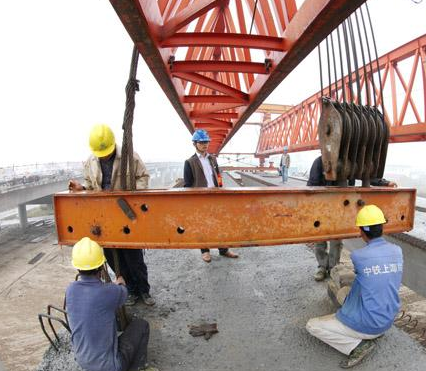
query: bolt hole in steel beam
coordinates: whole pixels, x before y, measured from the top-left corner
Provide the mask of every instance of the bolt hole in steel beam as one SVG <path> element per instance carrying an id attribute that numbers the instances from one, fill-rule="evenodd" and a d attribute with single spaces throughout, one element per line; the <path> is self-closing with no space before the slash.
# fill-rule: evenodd
<path id="1" fill-rule="evenodd" d="M 350 201 L 348 200 L 344 200 L 343 204 L 344 206 L 348 206 L 350 203 Z"/>
<path id="2" fill-rule="evenodd" d="M 365 201 L 361 199 L 360 198 L 357 202 L 357 204 L 360 208 L 361 207 L 365 205 Z"/>
<path id="3" fill-rule="evenodd" d="M 124 226 L 123 229 L 123 233 L 126 234 L 130 234 L 131 231 L 129 227 L 128 226 Z"/>
<path id="4" fill-rule="evenodd" d="M 177 229 L 177 233 L 182 234 L 185 232 L 185 228 L 179 226 Z"/>
<path id="5" fill-rule="evenodd" d="M 148 210 L 148 205 L 147 204 L 143 204 L 141 205 L 141 209 L 143 212 L 147 212 Z"/>
<path id="6" fill-rule="evenodd" d="M 67 229 L 69 233 L 73 233 L 73 227 L 72 226 L 68 226 Z"/>
<path id="7" fill-rule="evenodd" d="M 403 214 L 400 219 L 401 219 L 402 222 L 405 218 L 405 216 Z"/>
<path id="8" fill-rule="evenodd" d="M 319 222 L 318 220 L 314 222 L 314 227 L 317 228 L 319 227 L 321 223 L 320 224 L 320 220 Z"/>
<path id="9" fill-rule="evenodd" d="M 94 236 L 100 236 L 101 234 L 101 227 L 97 225 L 93 226 L 92 225 L 91 232 Z"/>

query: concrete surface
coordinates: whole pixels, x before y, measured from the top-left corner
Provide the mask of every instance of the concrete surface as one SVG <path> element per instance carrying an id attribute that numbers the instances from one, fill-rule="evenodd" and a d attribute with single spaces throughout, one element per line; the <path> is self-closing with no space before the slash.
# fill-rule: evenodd
<path id="1" fill-rule="evenodd" d="M 131 314 L 146 318 L 152 327 L 149 348 L 149 362 L 163 371 L 260 370 L 283 371 L 311 370 L 315 371 L 338 370 L 338 363 L 344 356 L 309 335 L 304 326 L 309 318 L 333 312 L 333 308 L 327 296 L 325 283 L 314 283 L 312 277 L 316 264 L 312 252 L 302 245 L 294 245 L 264 248 L 250 248 L 240 249 L 240 258 L 235 260 L 219 257 L 216 251 L 212 251 L 213 261 L 209 264 L 202 262 L 198 250 L 170 250 L 148 251 L 147 258 L 152 288 L 158 304 L 151 309 L 139 303 L 132 309 Z M 358 367 L 359 371 L 383 369 L 404 369 L 412 371 L 424 370 L 426 354 L 418 344 L 402 331 L 392 328 L 380 342 L 378 349 L 369 360 Z M 63 359 L 59 362 L 50 350 L 38 371 L 76 371 L 80 369 L 73 362 L 70 351 L 63 352 Z M 208 341 L 200 337 L 194 338 L 189 335 L 187 326 L 201 320 L 217 322 L 219 332 Z"/>

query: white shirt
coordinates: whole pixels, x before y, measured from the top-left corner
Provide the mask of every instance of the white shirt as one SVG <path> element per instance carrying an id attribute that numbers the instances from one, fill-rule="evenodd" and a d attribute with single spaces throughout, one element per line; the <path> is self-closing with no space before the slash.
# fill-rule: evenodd
<path id="1" fill-rule="evenodd" d="M 207 154 L 204 158 L 199 152 L 196 153 L 201 163 L 205 177 L 207 181 L 207 187 L 212 188 L 210 187 L 215 187 L 215 185 L 213 179 L 213 170 L 210 162 L 208 158 L 211 155 Z"/>

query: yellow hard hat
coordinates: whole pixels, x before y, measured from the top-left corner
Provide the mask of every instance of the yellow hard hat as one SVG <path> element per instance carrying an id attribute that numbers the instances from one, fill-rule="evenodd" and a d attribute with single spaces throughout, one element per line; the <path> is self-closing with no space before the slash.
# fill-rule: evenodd
<path id="1" fill-rule="evenodd" d="M 72 263 L 75 268 L 79 270 L 92 270 L 98 268 L 103 265 L 105 261 L 105 257 L 103 253 L 103 250 L 98 243 L 94 241 L 87 237 L 84 237 L 78 242 L 74 245 L 72 252 Z"/>
<path id="2" fill-rule="evenodd" d="M 89 141 L 89 145 L 91 150 L 96 157 L 105 157 L 109 155 L 114 151 L 115 147 L 115 139 L 114 134 L 109 126 L 104 124 L 98 124 L 92 127 L 90 134 Z"/>
<path id="3" fill-rule="evenodd" d="M 356 226 L 360 227 L 367 226 L 377 225 L 387 223 L 383 213 L 381 209 L 375 205 L 365 205 L 358 213 L 356 219 Z"/>

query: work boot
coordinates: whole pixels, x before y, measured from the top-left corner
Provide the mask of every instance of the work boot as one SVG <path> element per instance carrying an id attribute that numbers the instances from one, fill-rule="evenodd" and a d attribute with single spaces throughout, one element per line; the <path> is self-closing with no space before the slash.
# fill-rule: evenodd
<path id="1" fill-rule="evenodd" d="M 322 267 L 319 267 L 318 271 L 315 273 L 314 277 L 315 281 L 319 282 L 320 281 L 324 281 L 324 280 L 327 276 L 327 272 L 326 268 Z"/>
<path id="2" fill-rule="evenodd" d="M 229 258 L 238 258 L 239 256 L 239 255 L 230 251 L 228 251 L 222 254 L 219 255 Z"/>
<path id="3" fill-rule="evenodd" d="M 207 263 L 210 263 L 211 261 L 211 256 L 209 252 L 204 252 L 206 253 L 202 253 L 202 260 Z"/>
<path id="4" fill-rule="evenodd" d="M 133 294 L 129 294 L 125 302 L 125 306 L 131 306 L 135 305 L 138 299 L 138 296 Z"/>
<path id="5" fill-rule="evenodd" d="M 362 340 L 360 344 L 351 352 L 348 358 L 340 363 L 340 367 L 347 369 L 353 367 L 358 364 L 369 354 L 373 351 L 376 345 L 374 340 Z"/>
<path id="6" fill-rule="evenodd" d="M 156 301 L 155 303 L 154 297 L 153 299 L 149 293 L 143 293 L 141 296 L 141 298 L 144 304 L 151 306 L 155 305 Z"/>

